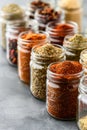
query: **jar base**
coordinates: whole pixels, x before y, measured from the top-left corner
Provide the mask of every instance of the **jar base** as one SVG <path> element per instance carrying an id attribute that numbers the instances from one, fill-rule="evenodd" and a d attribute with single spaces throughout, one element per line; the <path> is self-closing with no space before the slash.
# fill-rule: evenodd
<path id="1" fill-rule="evenodd" d="M 60 118 L 56 117 L 49 112 L 48 111 L 47 109 L 47 113 L 53 118 L 57 120 L 66 121 L 75 121 L 76 119 L 77 118 L 68 119 Z"/>

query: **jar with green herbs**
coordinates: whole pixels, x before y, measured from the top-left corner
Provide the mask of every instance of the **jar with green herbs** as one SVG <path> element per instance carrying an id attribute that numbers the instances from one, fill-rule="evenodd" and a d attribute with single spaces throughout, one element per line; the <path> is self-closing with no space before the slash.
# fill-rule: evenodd
<path id="1" fill-rule="evenodd" d="M 87 130 L 87 76 L 84 76 L 81 80 L 79 87 L 79 91 L 78 102 L 78 108 L 77 121 L 78 126 L 80 130 Z"/>
<path id="2" fill-rule="evenodd" d="M 49 43 L 45 44 L 43 46 L 43 44 L 35 46 L 32 50 L 31 57 L 30 67 L 31 73 L 30 88 L 31 92 L 34 96 L 35 97 L 41 100 L 44 100 L 45 102 L 46 96 L 46 76 L 47 68 L 50 63 L 58 61 L 62 61 L 65 60 L 66 56 L 65 58 L 65 51 L 63 47 L 59 45 L 55 45 L 55 44 L 53 45 Z"/>
<path id="3" fill-rule="evenodd" d="M 87 76 L 87 49 L 86 49 L 82 51 L 80 55 L 80 62 L 82 65 L 85 73 Z"/>
<path id="4" fill-rule="evenodd" d="M 24 11 L 19 5 L 15 4 L 9 4 L 7 5 L 6 5 L 3 7 L 2 8 L 0 11 L 0 15 L 1 19 L 0 18 L 1 26 L 1 35 L 2 41 L 1 45 L 4 50 L 6 50 L 6 36 L 5 38 L 6 32 L 6 28 L 7 24 L 11 24 L 11 22 L 24 19 L 25 18 L 25 14 Z"/>
<path id="5" fill-rule="evenodd" d="M 81 50 L 82 51 L 85 49 L 87 49 L 87 37 L 83 36 L 85 35 L 80 34 L 76 34 L 72 36 L 66 36 L 64 40 L 64 44 L 63 45 L 66 50 L 66 59 L 69 60 L 79 61 L 80 57 Z"/>

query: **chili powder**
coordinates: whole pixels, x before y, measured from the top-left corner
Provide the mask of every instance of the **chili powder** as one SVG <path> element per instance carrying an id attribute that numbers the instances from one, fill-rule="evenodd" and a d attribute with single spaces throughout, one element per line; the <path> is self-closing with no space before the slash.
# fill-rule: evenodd
<path id="1" fill-rule="evenodd" d="M 79 83 L 83 73 L 82 66 L 79 62 L 73 61 L 63 61 L 65 62 L 60 62 L 51 64 L 48 68 L 47 73 L 47 110 L 50 115 L 58 119 L 67 120 L 75 119 L 76 117 L 77 101 L 78 93 L 78 89 Z"/>

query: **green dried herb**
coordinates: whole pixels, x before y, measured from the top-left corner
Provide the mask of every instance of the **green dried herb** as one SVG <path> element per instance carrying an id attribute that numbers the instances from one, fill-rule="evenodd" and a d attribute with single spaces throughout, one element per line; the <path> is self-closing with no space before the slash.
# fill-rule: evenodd
<path id="1" fill-rule="evenodd" d="M 79 120 L 79 126 L 81 130 L 87 130 L 87 116 L 83 117 Z"/>
<path id="2" fill-rule="evenodd" d="M 87 37 L 86 39 L 83 35 L 79 34 L 75 34 L 74 36 L 67 38 L 69 39 L 64 41 L 64 46 L 66 49 L 66 60 L 70 60 L 79 61 L 80 57 L 80 54 L 82 50 L 87 49 Z"/>
<path id="3" fill-rule="evenodd" d="M 87 46 L 86 43 L 87 45 L 87 37 L 86 39 L 83 35 L 79 34 L 75 34 L 74 36 L 69 39 L 70 40 L 68 41 L 73 43 L 69 46 L 73 46 L 73 48 L 78 49 L 84 48 L 84 46 Z"/>
<path id="4" fill-rule="evenodd" d="M 31 60 L 32 58 L 31 63 L 31 91 L 33 95 L 39 99 L 44 100 L 46 99 L 46 78 L 47 68 L 50 63 L 58 61 L 62 61 L 66 58 L 64 56 L 65 54 L 63 49 L 58 47 L 51 44 L 44 44 L 46 45 L 38 46 L 38 47 L 34 49 L 34 54 L 36 55 L 36 59 L 33 54 L 32 52 Z"/>

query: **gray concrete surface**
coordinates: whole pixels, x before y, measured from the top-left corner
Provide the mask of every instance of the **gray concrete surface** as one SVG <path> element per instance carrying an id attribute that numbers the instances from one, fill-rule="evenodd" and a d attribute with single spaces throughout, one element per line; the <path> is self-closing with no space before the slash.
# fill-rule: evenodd
<path id="1" fill-rule="evenodd" d="M 17 69 L 13 67 L 9 66 L 8 62 L 7 61 L 5 51 L 4 53 L 0 47 L 0 130 L 78 130 L 76 123 L 76 121 L 62 121 L 56 120 L 49 116 L 46 110 L 45 102 L 43 102 L 39 101 L 32 96 L 29 90 L 29 87 L 21 82 L 20 81 L 17 74 Z M 4 1 L 0 3 L 0 6 L 6 3 L 11 1 L 12 3 L 12 0 L 2 0 Z M 87 18 L 85 16 L 84 19 L 83 26 L 86 27 L 86 22 Z M 20 0 L 18 1 L 22 4 L 26 0 Z M 84 8 L 86 9 L 86 7 L 87 1 L 85 0 Z M 16 1 L 14 0 L 13 0 L 14 2 Z"/>

